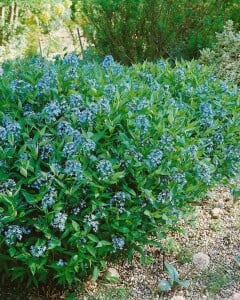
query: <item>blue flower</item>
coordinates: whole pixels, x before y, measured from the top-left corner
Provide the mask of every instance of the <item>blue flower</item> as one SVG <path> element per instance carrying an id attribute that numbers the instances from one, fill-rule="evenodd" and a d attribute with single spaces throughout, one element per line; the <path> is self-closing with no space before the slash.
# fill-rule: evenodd
<path id="1" fill-rule="evenodd" d="M 58 230 L 63 231 L 65 230 L 65 226 L 67 219 L 67 214 L 59 212 L 55 215 L 54 219 L 51 224 L 53 228 L 60 229 Z"/>
<path id="2" fill-rule="evenodd" d="M 164 153 L 160 150 L 152 150 L 147 157 L 147 162 L 151 168 L 155 168 L 159 166 L 162 160 L 163 154 Z"/>
<path id="3" fill-rule="evenodd" d="M 140 131 L 141 132 L 146 133 L 148 130 L 150 126 L 150 122 L 149 121 L 145 115 L 140 115 L 136 118 L 135 123 L 137 127 Z"/>
<path id="4" fill-rule="evenodd" d="M 123 250 L 123 249 L 125 245 L 125 239 L 122 237 L 118 237 L 116 236 L 112 238 L 113 253 L 114 252 L 116 252 L 118 250 Z"/>
<path id="5" fill-rule="evenodd" d="M 100 174 L 100 179 L 106 180 L 108 179 L 110 175 L 112 175 L 114 171 L 113 172 L 113 168 L 111 162 L 107 160 L 101 160 L 97 165 L 97 170 Z"/>
<path id="6" fill-rule="evenodd" d="M 43 256 L 47 249 L 47 247 L 45 245 L 41 246 L 32 245 L 30 248 L 30 252 L 32 256 L 36 257 L 40 257 Z"/>
<path id="7" fill-rule="evenodd" d="M 81 163 L 75 160 L 67 160 L 65 164 L 65 168 L 64 170 L 65 174 L 69 175 L 70 176 L 78 178 L 76 179 L 81 179 L 83 178 L 83 174 L 82 167 Z"/>
<path id="8" fill-rule="evenodd" d="M 102 66 L 104 70 L 108 70 L 114 63 L 114 59 L 112 55 L 106 55 L 102 63 Z"/>
<path id="9" fill-rule="evenodd" d="M 46 193 L 42 199 L 42 208 L 45 210 L 51 207 L 52 207 L 52 206 L 56 201 L 57 193 L 56 189 L 52 188 L 50 188 L 49 192 Z"/>
<path id="10" fill-rule="evenodd" d="M 67 136 L 71 136 L 73 134 L 74 130 L 70 124 L 70 123 L 66 121 L 62 121 L 58 123 L 57 128 L 57 134 L 62 137 L 65 135 Z"/>
<path id="11" fill-rule="evenodd" d="M 42 113 L 43 116 L 46 121 L 52 123 L 50 122 L 55 122 L 59 116 L 60 116 L 62 112 L 60 103 L 56 101 L 53 101 L 49 103 L 43 108 Z"/>

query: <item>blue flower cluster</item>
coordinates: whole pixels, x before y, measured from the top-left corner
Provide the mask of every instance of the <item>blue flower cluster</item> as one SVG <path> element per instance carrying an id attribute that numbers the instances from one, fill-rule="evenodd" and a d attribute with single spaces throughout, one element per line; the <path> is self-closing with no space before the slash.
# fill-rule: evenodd
<path id="1" fill-rule="evenodd" d="M 66 263 L 63 259 L 59 259 L 56 264 L 58 266 L 62 267 L 67 265 L 67 261 Z"/>
<path id="2" fill-rule="evenodd" d="M 89 214 L 91 215 L 87 215 L 85 216 L 83 221 L 85 225 L 89 226 L 94 232 L 97 232 L 99 227 L 99 221 L 98 221 L 96 216 L 93 214 Z"/>
<path id="3" fill-rule="evenodd" d="M 7 118 L 4 118 L 2 122 L 4 128 L 5 128 L 7 136 L 10 135 L 12 135 L 14 138 L 18 139 L 21 131 L 21 127 L 19 123 L 15 121 L 10 120 L 7 116 Z M 5 131 L 2 130 L 3 133 Z M 4 133 L 3 134 L 4 137 Z"/>
<path id="4" fill-rule="evenodd" d="M 51 207 L 52 207 L 52 205 L 56 202 L 57 194 L 57 190 L 53 188 L 50 188 L 49 192 L 46 193 L 42 199 L 42 209 L 46 210 L 47 209 Z"/>
<path id="5" fill-rule="evenodd" d="M 62 151 L 63 155 L 63 157 L 70 158 L 77 154 L 78 153 L 77 144 L 74 142 L 69 142 L 65 144 Z"/>
<path id="6" fill-rule="evenodd" d="M 65 135 L 67 136 L 71 136 L 73 134 L 74 130 L 70 124 L 69 122 L 65 121 L 60 121 L 57 126 L 57 134 L 62 137 Z"/>
<path id="7" fill-rule="evenodd" d="M 214 113 L 213 111 L 212 104 L 207 102 L 202 102 L 199 107 L 200 112 L 201 114 L 201 118 L 200 122 L 201 126 L 206 127 L 204 128 L 211 127 L 213 124 Z"/>
<path id="8" fill-rule="evenodd" d="M 118 207 L 118 209 L 119 213 L 123 213 L 125 210 L 125 206 L 127 198 L 127 196 L 125 192 L 116 192 L 112 198 L 110 200 L 110 205 L 112 205 Z"/>
<path id="9" fill-rule="evenodd" d="M 109 160 L 100 160 L 97 165 L 97 170 L 100 174 L 100 179 L 105 180 L 106 180 L 114 173 L 112 164 L 111 163 Z"/>
<path id="10" fill-rule="evenodd" d="M 200 163 L 199 164 L 195 166 L 194 170 L 196 173 L 199 179 L 204 183 L 208 185 L 210 185 L 212 177 L 211 172 L 211 170 L 207 164 L 206 166 L 206 164 L 202 162 Z"/>
<path id="11" fill-rule="evenodd" d="M 0 184 L 0 195 L 1 193 L 4 194 L 12 194 L 16 188 L 16 182 L 12 179 L 8 179 L 8 180 Z"/>
<path id="12" fill-rule="evenodd" d="M 30 252 L 32 256 L 37 257 L 42 257 L 46 251 L 47 249 L 47 247 L 45 245 L 41 246 L 32 245 L 30 248 Z"/>
<path id="13" fill-rule="evenodd" d="M 46 68 L 43 75 L 38 81 L 36 85 L 38 90 L 38 94 L 39 96 L 49 94 L 52 92 L 52 89 L 57 87 L 58 85 L 57 77 L 56 72 L 53 68 Z"/>
<path id="14" fill-rule="evenodd" d="M 112 55 L 106 55 L 102 63 L 102 66 L 104 70 L 108 70 L 114 63 L 114 59 Z"/>
<path id="15" fill-rule="evenodd" d="M 26 235 L 31 233 L 31 231 L 22 226 L 14 225 L 9 225 L 7 229 L 4 233 L 5 237 L 5 241 L 7 245 L 12 245 L 14 244 L 16 240 L 21 241 L 23 237 L 24 233 Z"/>
<path id="16" fill-rule="evenodd" d="M 163 204 L 164 204 L 170 201 L 171 203 L 172 199 L 172 195 L 171 191 L 167 190 L 163 190 L 158 194 L 157 198 L 157 201 L 162 203 Z"/>
<path id="17" fill-rule="evenodd" d="M 31 188 L 39 190 L 47 184 L 48 186 L 52 184 L 52 182 L 54 179 L 54 174 L 51 172 L 41 172 L 41 174 L 30 186 Z"/>
<path id="18" fill-rule="evenodd" d="M 60 116 L 62 112 L 60 103 L 56 101 L 53 101 L 49 103 L 43 108 L 42 113 L 43 119 L 50 123 L 55 122 L 59 116 Z"/>
<path id="19" fill-rule="evenodd" d="M 172 178 L 173 181 L 181 185 L 185 185 L 187 182 L 185 175 L 185 174 L 179 171 L 177 171 L 173 173 Z"/>
<path id="20" fill-rule="evenodd" d="M 118 250 L 123 250 L 123 249 L 125 245 L 125 239 L 123 237 L 119 237 L 115 236 L 112 239 L 113 253 L 114 253 Z"/>
<path id="21" fill-rule="evenodd" d="M 145 115 L 141 115 L 137 116 L 137 117 L 135 121 L 135 124 L 140 131 L 142 133 L 146 133 L 148 130 L 150 126 L 150 123 L 148 119 Z"/>
<path id="22" fill-rule="evenodd" d="M 42 160 L 48 160 L 51 155 L 53 152 L 53 148 L 51 144 L 46 144 L 40 147 L 40 156 Z"/>
<path id="23" fill-rule="evenodd" d="M 77 179 L 83 179 L 83 174 L 82 167 L 81 163 L 75 160 L 67 160 L 65 164 L 65 166 L 64 173 L 69 176 L 75 177 Z"/>
<path id="24" fill-rule="evenodd" d="M 163 156 L 163 152 L 160 150 L 156 149 L 154 150 L 153 150 L 149 153 L 147 157 L 147 161 L 148 165 L 152 168 L 155 168 L 159 166 L 162 160 Z"/>
<path id="25" fill-rule="evenodd" d="M 56 214 L 52 222 L 51 223 L 52 227 L 58 229 L 62 232 L 65 230 L 66 220 L 67 222 L 67 216 L 68 218 L 67 214 L 60 212 Z"/>

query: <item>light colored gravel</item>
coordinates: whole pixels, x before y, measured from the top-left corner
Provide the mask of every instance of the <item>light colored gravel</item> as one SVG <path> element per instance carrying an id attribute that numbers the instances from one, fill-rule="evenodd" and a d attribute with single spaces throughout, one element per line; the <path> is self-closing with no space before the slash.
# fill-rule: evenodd
<path id="1" fill-rule="evenodd" d="M 186 299 L 200 300 L 205 299 L 224 300 L 233 299 L 234 294 L 240 293 L 240 268 L 234 260 L 234 256 L 240 256 L 240 202 L 234 203 L 229 190 L 224 187 L 220 187 L 209 192 L 207 198 L 202 201 L 201 205 L 196 206 L 196 212 L 197 220 L 194 228 L 188 225 L 183 224 L 186 234 L 181 234 L 177 233 L 170 236 L 166 242 L 171 241 L 169 254 L 165 255 L 165 260 L 173 265 L 177 270 L 181 279 L 191 279 L 191 284 L 189 288 L 183 289 L 177 286 L 174 290 L 166 294 L 160 294 L 157 287 L 160 279 L 167 278 L 166 274 L 163 270 L 163 254 L 159 249 L 152 247 L 147 247 L 146 252 L 153 258 L 154 262 L 146 264 L 141 264 L 139 255 L 135 256 L 132 264 L 122 262 L 116 265 L 110 265 L 117 270 L 120 275 L 120 284 L 109 284 L 113 288 L 123 287 L 129 290 L 129 294 L 124 299 L 133 300 L 164 299 L 169 300 L 175 297 L 182 297 Z M 209 267 L 205 270 L 200 270 L 194 264 L 190 256 L 201 252 L 209 257 Z M 91 289 L 88 288 L 87 295 L 95 295 L 96 299 L 111 299 L 98 296 L 104 288 L 104 281 L 100 281 Z M 186 264 L 179 261 L 184 260 L 184 256 L 188 257 Z M 213 216 L 213 210 L 218 212 Z M 85 300 L 89 298 L 85 295 Z"/>

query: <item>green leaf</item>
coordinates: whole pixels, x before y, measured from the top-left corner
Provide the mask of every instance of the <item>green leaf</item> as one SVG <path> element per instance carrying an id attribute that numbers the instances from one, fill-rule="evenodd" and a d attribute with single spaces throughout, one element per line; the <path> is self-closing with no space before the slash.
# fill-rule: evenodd
<path id="1" fill-rule="evenodd" d="M 31 262 L 29 266 L 32 274 L 33 275 L 35 275 L 36 271 L 36 265 L 33 261 L 32 264 Z"/>
<path id="2" fill-rule="evenodd" d="M 87 237 L 92 241 L 98 243 L 99 241 L 99 239 L 97 238 L 98 237 L 92 234 L 88 234 Z"/>
<path id="3" fill-rule="evenodd" d="M 26 169 L 22 167 L 20 167 L 20 174 L 27 178 L 28 173 Z"/>
<path id="4" fill-rule="evenodd" d="M 95 257 L 96 256 L 96 252 L 95 248 L 89 245 L 87 245 L 86 248 L 89 253 L 93 256 Z"/>
<path id="5" fill-rule="evenodd" d="M 181 286 L 187 288 L 190 286 L 190 280 L 176 280 L 175 282 Z"/>
<path id="6" fill-rule="evenodd" d="M 78 223 L 76 221 L 72 220 L 72 226 L 75 231 L 78 232 L 80 231 L 80 227 Z"/>
<path id="7" fill-rule="evenodd" d="M 158 285 L 158 286 L 160 290 L 161 291 L 166 292 L 171 290 L 172 286 L 172 285 L 169 281 L 165 280 L 160 280 L 159 284 Z"/>
<path id="8" fill-rule="evenodd" d="M 179 280 L 179 276 L 178 273 L 174 267 L 170 264 L 166 262 L 164 263 L 165 267 L 165 268 L 169 276 L 172 281 L 173 282 L 177 282 Z"/>
<path id="9" fill-rule="evenodd" d="M 95 265 L 93 272 L 93 276 L 92 277 L 93 281 L 96 281 L 98 279 L 100 271 L 98 267 L 96 266 Z"/>

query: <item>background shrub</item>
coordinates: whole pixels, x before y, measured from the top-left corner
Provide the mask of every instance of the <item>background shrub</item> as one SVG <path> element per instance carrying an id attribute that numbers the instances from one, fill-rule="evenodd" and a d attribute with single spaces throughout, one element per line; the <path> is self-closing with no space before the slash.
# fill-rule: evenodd
<path id="1" fill-rule="evenodd" d="M 101 64 L 79 60 L 75 54 L 69 54 L 63 60 L 45 61 L 39 58 L 20 60 L 5 63 L 0 81 L 0 164 L 0 269 L 2 282 L 9 279 L 38 284 L 47 280 L 56 280 L 59 284 L 72 283 L 92 272 L 95 279 L 101 269 L 117 254 L 131 258 L 135 250 L 142 252 L 141 245 L 155 242 L 170 230 L 175 230 L 179 217 L 187 218 L 192 209 L 191 202 L 204 195 L 207 189 L 219 183 L 226 183 L 239 173 L 239 95 L 237 90 L 214 78 L 206 67 L 202 67 L 194 62 L 178 64 L 173 69 L 166 61 L 160 61 L 156 64 L 146 63 L 128 68 L 114 62 L 110 55 Z"/>
<path id="2" fill-rule="evenodd" d="M 236 31 L 233 26 L 233 21 L 229 20 L 224 27 L 224 32 L 216 34 L 217 40 L 216 44 L 214 45 L 212 49 L 207 48 L 202 50 L 201 53 L 200 62 L 212 66 L 214 72 L 218 77 L 235 83 L 240 86 L 240 31 Z"/>
<path id="3" fill-rule="evenodd" d="M 75 12 L 75 20 L 79 21 L 89 42 L 94 44 L 101 54 L 107 54 L 111 53 L 117 60 L 128 64 L 148 59 L 153 60 L 162 57 L 166 57 L 177 58 L 181 57 L 189 59 L 199 56 L 199 50 L 203 48 L 211 46 L 215 38 L 215 31 L 221 31 L 226 20 L 232 19 L 236 22 L 240 22 L 240 6 L 239 1 L 235 0 L 231 1 L 220 1 L 212 0 L 204 1 L 196 0 L 192 1 L 182 0 L 175 1 L 151 0 L 134 0 L 130 1 L 124 0 L 117 0 L 111 1 L 107 0 L 75 0 L 73 3 L 73 12 Z"/>

